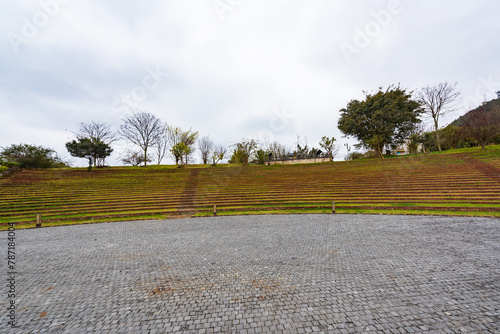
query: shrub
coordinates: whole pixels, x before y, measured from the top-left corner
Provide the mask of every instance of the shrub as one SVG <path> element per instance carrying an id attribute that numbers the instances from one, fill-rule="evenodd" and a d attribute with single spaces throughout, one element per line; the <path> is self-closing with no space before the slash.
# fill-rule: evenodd
<path id="1" fill-rule="evenodd" d="M 127 150 L 122 158 L 122 162 L 125 164 L 129 164 L 133 166 L 138 166 L 143 163 L 144 163 L 144 156 L 142 152 L 136 151 L 131 151 Z M 151 160 L 148 155 L 147 160 L 147 162 L 151 162 Z"/>
<path id="2" fill-rule="evenodd" d="M 345 159 L 347 161 L 349 161 L 363 158 L 364 157 L 363 153 L 359 152 L 352 152 L 348 154 Z"/>
<path id="3" fill-rule="evenodd" d="M 34 145 L 22 144 L 16 145 L 14 144 L 10 146 L 3 148 L 0 154 L 1 159 L 10 163 L 16 163 L 19 168 L 56 168 L 67 167 L 67 165 L 58 157 L 53 149 L 43 147 Z"/>

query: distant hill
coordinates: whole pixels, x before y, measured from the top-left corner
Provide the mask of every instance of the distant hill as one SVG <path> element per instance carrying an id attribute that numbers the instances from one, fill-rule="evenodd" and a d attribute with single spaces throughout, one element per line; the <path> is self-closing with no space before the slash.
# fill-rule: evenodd
<path id="1" fill-rule="evenodd" d="M 492 100 L 466 113 L 465 115 L 461 116 L 457 119 L 451 123 L 451 125 L 458 126 L 462 126 L 464 122 L 464 118 L 467 114 L 476 112 L 481 111 L 485 111 L 489 113 L 498 112 L 499 109 L 500 111 L 500 98 L 499 98 Z"/>

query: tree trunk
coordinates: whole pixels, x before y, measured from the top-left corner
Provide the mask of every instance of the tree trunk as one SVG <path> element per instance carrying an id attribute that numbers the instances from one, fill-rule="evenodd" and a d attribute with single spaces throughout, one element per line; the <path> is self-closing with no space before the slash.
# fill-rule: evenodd
<path id="1" fill-rule="evenodd" d="M 146 167 L 147 163 L 147 148 L 145 148 L 144 151 L 144 167 Z"/>
<path id="2" fill-rule="evenodd" d="M 383 147 L 382 145 L 382 148 L 378 147 L 377 149 L 381 158 L 384 159 L 383 152 L 382 153 Z"/>
<path id="3" fill-rule="evenodd" d="M 436 119 L 434 121 L 435 125 L 436 139 L 439 152 L 443 151 L 441 149 L 439 136 L 438 127 L 438 123 Z"/>

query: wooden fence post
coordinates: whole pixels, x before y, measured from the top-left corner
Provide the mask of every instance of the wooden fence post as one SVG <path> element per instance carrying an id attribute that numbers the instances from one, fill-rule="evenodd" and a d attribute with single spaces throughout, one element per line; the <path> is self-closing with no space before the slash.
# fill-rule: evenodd
<path id="1" fill-rule="evenodd" d="M 42 218 L 41 214 L 37 214 L 36 217 L 36 228 L 40 228 L 42 224 Z"/>
<path id="2" fill-rule="evenodd" d="M 335 202 L 332 202 L 332 214 L 335 213 Z"/>
<path id="3" fill-rule="evenodd" d="M 213 211 L 213 215 L 216 216 L 217 215 L 217 211 L 216 204 L 214 204 Z"/>

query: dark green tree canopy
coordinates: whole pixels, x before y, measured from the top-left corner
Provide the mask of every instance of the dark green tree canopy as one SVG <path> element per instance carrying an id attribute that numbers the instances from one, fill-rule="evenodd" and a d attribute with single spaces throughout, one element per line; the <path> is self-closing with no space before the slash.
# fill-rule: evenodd
<path id="1" fill-rule="evenodd" d="M 90 172 L 93 162 L 97 159 L 103 159 L 107 157 L 112 153 L 113 149 L 107 144 L 95 138 L 78 138 L 78 140 L 74 140 L 65 144 L 68 151 L 71 155 L 75 157 L 84 158 L 88 159 L 89 165 L 88 169 Z"/>
<path id="2" fill-rule="evenodd" d="M 54 150 L 46 147 L 26 144 L 14 144 L 10 146 L 3 148 L 0 153 L 0 159 L 6 162 L 15 163 L 20 168 L 54 168 L 65 167 L 67 166 L 56 154 Z"/>
<path id="3" fill-rule="evenodd" d="M 338 122 L 338 127 L 346 136 L 355 138 L 360 142 L 358 146 L 374 149 L 383 157 L 382 153 L 385 146 L 395 145 L 403 143 L 411 134 L 416 125 L 422 121 L 418 117 L 423 111 L 419 102 L 412 100 L 411 93 L 397 86 L 390 86 L 385 92 L 381 88 L 374 94 L 370 94 L 364 91 L 365 97 L 364 101 L 353 100 L 348 103 L 347 107 L 340 110 L 341 116 Z"/>

